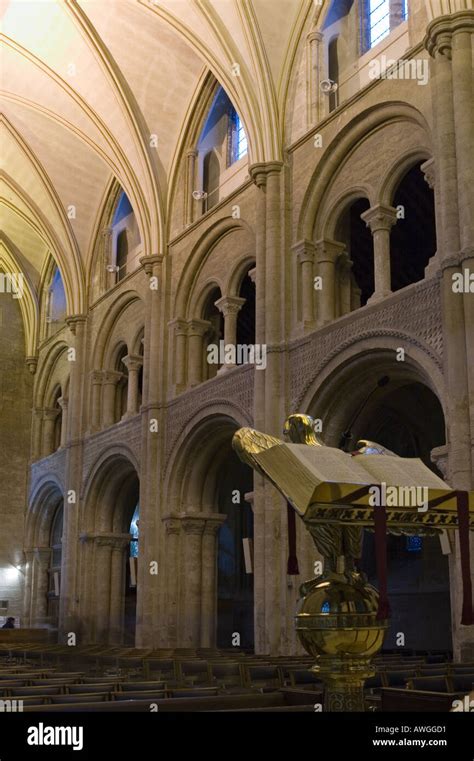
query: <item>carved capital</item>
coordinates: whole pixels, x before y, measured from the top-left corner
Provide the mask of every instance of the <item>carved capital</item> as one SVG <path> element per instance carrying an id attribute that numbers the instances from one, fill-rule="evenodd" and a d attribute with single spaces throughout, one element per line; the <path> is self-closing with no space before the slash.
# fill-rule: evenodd
<path id="1" fill-rule="evenodd" d="M 103 375 L 104 375 L 103 371 L 99 370 L 94 370 L 90 372 L 90 376 L 91 382 L 94 385 L 100 385 L 103 381 Z"/>
<path id="2" fill-rule="evenodd" d="M 259 188 L 266 187 L 267 178 L 272 174 L 279 174 L 283 167 L 283 162 L 277 161 L 272 161 L 268 162 L 256 163 L 249 167 L 249 173 L 252 180 Z"/>
<path id="3" fill-rule="evenodd" d="M 197 535 L 201 536 L 204 532 L 205 520 L 204 516 L 200 516 L 199 514 L 194 514 L 192 515 L 183 515 L 181 519 L 182 528 L 186 534 L 193 535 Z"/>
<path id="4" fill-rule="evenodd" d="M 169 535 L 173 534 L 176 535 L 180 533 L 181 527 L 181 523 L 180 516 L 174 514 L 170 514 L 163 517 L 162 520 L 165 526 L 166 533 Z"/>
<path id="5" fill-rule="evenodd" d="M 158 275 L 161 270 L 161 266 L 164 256 L 161 254 L 152 255 L 141 257 L 139 261 L 143 268 L 146 274 L 150 277 L 154 275 Z"/>
<path id="6" fill-rule="evenodd" d="M 300 264 L 308 262 L 313 263 L 315 256 L 316 248 L 313 242 L 305 239 L 302 239 L 296 243 L 291 247 L 298 260 Z"/>
<path id="7" fill-rule="evenodd" d="M 28 356 L 25 361 L 30 373 L 35 375 L 36 371 L 38 362 L 38 357 L 36 356 Z"/>
<path id="8" fill-rule="evenodd" d="M 340 242 L 327 239 L 319 240 L 315 246 L 317 263 L 328 262 L 335 264 L 336 260 L 346 251 L 346 245 Z"/>
<path id="9" fill-rule="evenodd" d="M 123 364 L 127 367 L 128 371 L 138 371 L 143 364 L 143 357 L 139 355 L 126 355 L 122 360 Z"/>
<path id="10" fill-rule="evenodd" d="M 451 61 L 452 53 L 452 37 L 457 34 L 466 32 L 472 34 L 474 31 L 474 14 L 473 10 L 465 10 L 459 12 L 446 14 L 435 19 L 429 24 L 424 42 L 425 47 L 429 53 L 434 58 L 444 56 Z"/>
<path id="11" fill-rule="evenodd" d="M 176 318 L 168 322 L 168 326 L 174 329 L 176 335 L 187 335 L 188 329 L 188 324 L 185 319 Z"/>
<path id="12" fill-rule="evenodd" d="M 421 164 L 420 168 L 424 175 L 424 178 L 430 188 L 434 190 L 436 183 L 436 167 L 434 158 L 430 158 L 422 164 Z"/>
<path id="13" fill-rule="evenodd" d="M 380 230 L 390 231 L 392 226 L 397 222 L 397 213 L 395 208 L 379 204 L 369 209 L 361 214 L 361 218 L 370 229 L 372 233 L 374 233 Z"/>
<path id="14" fill-rule="evenodd" d="M 103 371 L 103 384 L 106 385 L 110 384 L 115 385 L 123 378 L 123 373 L 116 371 Z"/>
<path id="15" fill-rule="evenodd" d="M 214 301 L 215 305 L 224 316 L 227 316 L 231 314 L 238 314 L 242 307 L 245 303 L 247 299 L 233 296 L 226 296 L 219 299 L 215 302 Z"/>
<path id="16" fill-rule="evenodd" d="M 324 37 L 324 35 L 322 32 L 314 30 L 308 34 L 306 39 L 308 43 L 317 42 L 319 43 L 323 41 Z"/>
<path id="17" fill-rule="evenodd" d="M 76 315 L 70 316 L 66 318 L 66 323 L 74 336 L 75 334 L 76 336 L 78 328 L 79 328 L 85 325 L 86 319 L 86 315 L 78 314 L 80 315 Z"/>
<path id="18" fill-rule="evenodd" d="M 209 321 L 196 319 L 192 319 L 187 322 L 188 332 L 188 336 L 198 336 L 202 337 L 213 327 Z"/>

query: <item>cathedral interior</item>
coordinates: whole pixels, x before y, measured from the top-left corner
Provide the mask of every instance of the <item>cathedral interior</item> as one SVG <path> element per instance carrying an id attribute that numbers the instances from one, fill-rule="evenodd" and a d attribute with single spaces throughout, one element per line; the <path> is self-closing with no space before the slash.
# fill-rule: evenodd
<path id="1" fill-rule="evenodd" d="M 470 693 L 474 712 L 474 624 L 465 613 L 474 578 L 474 534 L 451 522 L 451 528 L 387 531 L 383 542 L 371 526 L 356 529 L 360 552 L 352 549 L 348 528 L 307 530 L 281 489 L 235 447 L 242 428 L 297 445 L 312 443 L 290 425 L 293 414 L 310 426 L 315 445 L 339 450 L 362 465 L 372 457 L 416 458 L 450 494 L 468 494 L 474 529 L 474 112 L 474 4 L 465 0 L 1 0 L 0 80 L 0 705 L 20 699 L 23 712 L 76 710 L 99 711 L 200 711 L 368 711 L 453 711 Z M 349 655 L 342 644 L 323 668 L 294 621 L 301 599 L 327 571 L 334 585 L 366 584 L 364 637 L 375 628 L 376 595 L 381 583 L 379 547 L 383 547 L 390 615 L 376 644 Z M 316 615 L 341 639 L 360 603 L 345 601 L 346 589 L 321 603 Z M 323 549 L 324 530 L 340 541 L 331 568 Z M 360 683 L 338 672 L 345 657 Z"/>

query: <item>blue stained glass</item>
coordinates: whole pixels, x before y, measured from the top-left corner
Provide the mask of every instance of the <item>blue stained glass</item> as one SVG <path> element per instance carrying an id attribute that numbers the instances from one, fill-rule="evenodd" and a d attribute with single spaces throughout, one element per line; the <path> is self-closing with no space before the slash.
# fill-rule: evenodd
<path id="1" fill-rule="evenodd" d="M 422 540 L 421 536 L 416 535 L 414 536 L 408 536 L 407 538 L 406 547 L 407 551 L 412 552 L 417 552 L 421 551 L 422 547 Z"/>
<path id="2" fill-rule="evenodd" d="M 321 608 L 321 612 L 324 613 L 330 613 L 330 603 L 327 601 L 325 601 L 322 606 Z"/>

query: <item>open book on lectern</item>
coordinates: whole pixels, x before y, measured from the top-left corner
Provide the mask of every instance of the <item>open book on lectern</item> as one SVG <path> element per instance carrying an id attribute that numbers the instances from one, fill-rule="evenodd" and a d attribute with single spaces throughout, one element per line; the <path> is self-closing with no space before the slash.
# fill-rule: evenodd
<path id="1" fill-rule="evenodd" d="M 451 487 L 438 477 L 419 458 L 406 458 L 387 455 L 352 455 L 332 447 L 282 443 L 253 455 L 262 470 L 302 517 L 310 505 L 316 502 L 336 502 L 339 497 L 341 503 L 367 504 L 367 493 L 353 500 L 347 498 L 359 491 L 361 486 L 382 485 L 389 487 L 412 487 L 429 490 L 428 495 L 451 492 Z M 417 510 L 418 504 L 407 506 Z M 416 494 L 412 488 L 411 495 Z"/>

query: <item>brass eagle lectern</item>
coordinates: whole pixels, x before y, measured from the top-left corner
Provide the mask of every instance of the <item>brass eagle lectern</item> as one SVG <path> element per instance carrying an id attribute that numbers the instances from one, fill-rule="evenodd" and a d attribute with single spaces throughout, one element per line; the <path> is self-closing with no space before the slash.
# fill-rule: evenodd
<path id="1" fill-rule="evenodd" d="M 234 435 L 232 444 L 239 457 L 273 484 L 302 519 L 325 563 L 323 575 L 302 583 L 295 621 L 298 638 L 307 652 L 315 657 L 316 663 L 312 670 L 319 674 L 325 686 L 324 709 L 330 711 L 364 711 L 364 680 L 375 674 L 370 660 L 381 649 L 388 624 L 388 605 L 386 601 L 386 578 L 383 586 L 379 572 L 381 595 L 356 568 L 354 561 L 360 557 L 363 527 L 375 530 L 378 569 L 386 572 L 385 533 L 430 534 L 459 527 L 462 567 L 469 570 L 469 528 L 474 528 L 474 493 L 454 491 L 417 458 L 402 458 L 372 442 L 361 441 L 359 450 L 350 454 L 324 445 L 315 432 L 315 421 L 308 416 L 299 414 L 288 417 L 283 432 L 290 439 L 289 443 L 249 428 L 239 429 Z M 464 594 L 463 623 L 472 624 L 472 593 L 470 575 L 463 572 Z"/>

